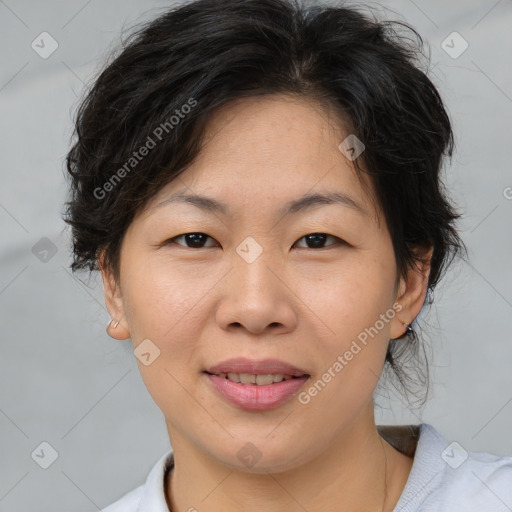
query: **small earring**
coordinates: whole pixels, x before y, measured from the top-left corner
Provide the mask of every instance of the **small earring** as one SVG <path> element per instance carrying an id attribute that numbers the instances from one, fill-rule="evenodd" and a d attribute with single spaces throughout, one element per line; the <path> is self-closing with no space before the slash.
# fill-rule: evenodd
<path id="1" fill-rule="evenodd" d="M 110 324 L 114 330 L 116 327 L 117 329 L 117 325 L 118 326 L 120 322 L 118 321 L 116 321 L 114 320 L 116 319 L 112 319 L 112 322 L 111 320 Z M 114 322 L 114 321 L 116 322 L 114 323 L 116 324 L 112 325 Z"/>
<path id="2" fill-rule="evenodd" d="M 402 322 L 406 328 L 406 329 L 403 334 L 399 336 L 396 338 L 391 338 L 394 340 L 401 340 L 414 333 L 414 332 L 410 324 L 403 322 Z"/>
<path id="3" fill-rule="evenodd" d="M 406 329 L 403 335 L 403 336 L 407 336 L 413 333 L 413 328 L 412 330 L 411 324 L 405 323 L 404 324 L 406 327 Z"/>

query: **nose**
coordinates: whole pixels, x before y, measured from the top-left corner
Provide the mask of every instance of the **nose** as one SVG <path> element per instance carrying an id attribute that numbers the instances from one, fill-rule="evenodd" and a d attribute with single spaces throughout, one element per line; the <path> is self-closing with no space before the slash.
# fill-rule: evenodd
<path id="1" fill-rule="evenodd" d="M 263 253 L 254 261 L 249 263 L 235 254 L 233 269 L 228 275 L 223 288 L 221 300 L 216 312 L 216 319 L 219 326 L 227 331 L 245 330 L 252 334 L 259 335 L 271 334 L 275 335 L 293 331 L 297 324 L 297 299 L 282 269 L 278 269 L 276 265 L 270 265 Z"/>

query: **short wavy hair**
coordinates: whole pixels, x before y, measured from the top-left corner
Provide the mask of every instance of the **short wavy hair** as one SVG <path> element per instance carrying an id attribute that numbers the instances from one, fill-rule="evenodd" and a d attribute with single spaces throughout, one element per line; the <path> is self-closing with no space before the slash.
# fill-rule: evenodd
<path id="1" fill-rule="evenodd" d="M 454 224 L 460 216 L 450 202 L 440 176 L 444 158 L 453 156 L 454 140 L 450 121 L 438 91 L 422 67 L 424 57 L 422 36 L 404 22 L 381 21 L 361 8 L 316 4 L 304 0 L 198 0 L 177 5 L 127 36 L 118 55 L 112 57 L 87 91 L 76 115 L 74 141 L 66 160 L 71 193 L 62 216 L 72 229 L 73 249 L 72 269 L 98 270 L 99 255 L 119 280 L 120 247 L 125 233 L 134 217 L 160 189 L 186 170 L 198 155 L 207 123 L 220 107 L 236 99 L 279 93 L 290 94 L 325 105 L 329 110 L 340 114 L 344 126 L 366 145 L 364 154 L 354 162 L 358 173 L 368 173 L 391 235 L 399 277 L 422 259 L 426 249 L 433 248 L 426 301 L 454 257 L 466 250 Z M 386 361 L 404 387 L 419 378 L 428 388 L 428 370 L 412 379 L 404 370 L 408 358 L 420 350 L 419 343 L 390 340 Z"/>

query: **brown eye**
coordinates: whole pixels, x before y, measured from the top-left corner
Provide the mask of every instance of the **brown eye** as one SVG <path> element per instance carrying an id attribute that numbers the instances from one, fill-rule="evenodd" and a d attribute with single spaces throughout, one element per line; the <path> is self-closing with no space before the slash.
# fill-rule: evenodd
<path id="1" fill-rule="evenodd" d="M 308 247 L 300 247 L 303 248 L 307 248 L 311 249 L 324 248 L 326 239 L 329 238 L 333 239 L 339 242 L 344 243 L 344 241 L 337 237 L 324 233 L 313 233 L 306 235 L 298 240 L 304 240 Z M 329 244 L 332 245 L 338 245 L 336 244 Z M 297 245 L 297 241 L 295 245 Z"/>
<path id="2" fill-rule="evenodd" d="M 184 245 L 189 248 L 193 248 L 214 247 L 219 245 L 215 242 L 213 238 L 203 233 L 198 232 L 194 232 L 190 233 L 183 234 L 168 240 L 165 244 L 175 243 L 178 245 Z M 205 245 L 206 240 L 211 239 L 214 243 L 211 245 Z M 177 241 L 181 239 L 185 242 L 183 243 L 178 243 Z"/>

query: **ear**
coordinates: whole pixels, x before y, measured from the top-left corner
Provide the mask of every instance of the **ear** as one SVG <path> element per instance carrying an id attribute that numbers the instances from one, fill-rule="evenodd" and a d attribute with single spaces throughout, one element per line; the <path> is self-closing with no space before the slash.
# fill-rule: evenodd
<path id="1" fill-rule="evenodd" d="M 105 263 L 103 252 L 98 259 L 98 265 L 100 269 L 104 286 L 105 302 L 107 308 L 112 319 L 106 329 L 108 335 L 113 338 L 119 340 L 124 340 L 130 338 L 130 333 L 126 323 L 123 301 L 120 285 L 116 280 L 110 268 Z"/>
<path id="2" fill-rule="evenodd" d="M 413 267 L 409 269 L 405 278 L 401 276 L 395 302 L 400 304 L 401 308 L 391 322 L 391 330 L 390 334 L 392 339 L 397 338 L 403 335 L 408 327 L 404 324 L 411 324 L 419 313 L 424 303 L 427 291 L 428 282 L 431 266 L 431 260 L 433 252 L 433 246 L 426 250 L 417 251 L 423 261 L 416 263 Z"/>

